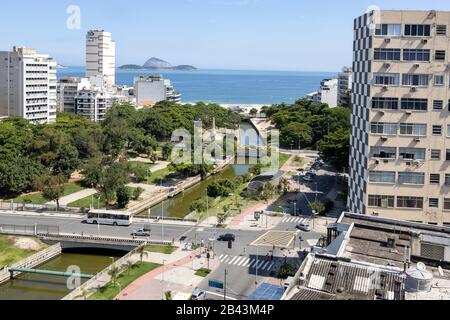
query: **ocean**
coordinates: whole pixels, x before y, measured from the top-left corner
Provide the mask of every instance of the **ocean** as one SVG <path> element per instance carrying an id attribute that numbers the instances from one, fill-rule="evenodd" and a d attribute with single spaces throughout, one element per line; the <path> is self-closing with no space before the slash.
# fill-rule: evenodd
<path id="1" fill-rule="evenodd" d="M 165 78 L 171 80 L 176 90 L 182 93 L 182 103 L 202 101 L 208 103 L 237 104 L 266 104 L 291 103 L 303 97 L 307 94 L 318 90 L 320 83 L 323 79 L 336 77 L 338 73 L 308 72 L 273 71 L 251 71 L 217 70 L 179 71 L 166 70 L 148 71 L 126 70 L 116 70 L 116 84 L 132 86 L 134 77 L 141 75 L 161 75 Z M 84 77 L 84 67 L 69 67 L 58 70 L 58 77 L 71 76 Z"/>

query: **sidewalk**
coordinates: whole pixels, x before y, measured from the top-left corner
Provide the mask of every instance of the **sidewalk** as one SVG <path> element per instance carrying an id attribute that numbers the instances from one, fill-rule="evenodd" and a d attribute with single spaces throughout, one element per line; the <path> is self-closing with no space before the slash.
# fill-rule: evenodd
<path id="1" fill-rule="evenodd" d="M 99 192 L 95 189 L 87 189 L 80 191 L 61 198 L 59 201 L 60 205 L 61 206 L 66 206 L 71 203 L 84 198 L 97 194 Z M 45 203 L 48 205 L 56 205 L 55 201 Z"/>

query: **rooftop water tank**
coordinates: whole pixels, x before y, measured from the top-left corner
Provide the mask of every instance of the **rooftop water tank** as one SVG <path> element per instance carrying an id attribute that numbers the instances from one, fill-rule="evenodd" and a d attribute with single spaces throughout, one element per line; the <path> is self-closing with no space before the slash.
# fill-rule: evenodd
<path id="1" fill-rule="evenodd" d="M 427 292 L 431 291 L 432 282 L 433 278 L 433 274 L 429 271 L 428 271 L 423 263 L 419 263 L 415 268 L 412 268 L 406 271 L 406 279 L 405 288 L 407 292 Z"/>

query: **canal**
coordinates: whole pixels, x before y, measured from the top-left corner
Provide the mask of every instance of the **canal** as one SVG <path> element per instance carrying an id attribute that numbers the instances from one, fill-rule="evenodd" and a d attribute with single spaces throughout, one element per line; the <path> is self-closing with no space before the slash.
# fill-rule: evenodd
<path id="1" fill-rule="evenodd" d="M 68 294 L 72 290 L 68 289 L 67 284 L 68 279 L 64 277 L 49 276 L 34 274 L 24 274 L 0 286 L 0 300 L 59 300 Z M 78 266 L 83 274 L 96 274 L 111 264 L 113 259 L 121 258 L 117 252 L 108 252 L 112 254 L 94 252 L 90 253 L 64 252 L 63 254 L 37 268 L 42 269 L 56 271 L 66 271 L 71 266 Z"/>
<path id="2" fill-rule="evenodd" d="M 173 198 L 166 201 L 150 209 L 151 216 L 155 216 L 174 217 L 181 218 L 185 217 L 191 213 L 190 207 L 193 202 L 201 198 L 206 196 L 207 188 L 210 183 L 216 180 L 227 179 L 231 179 L 248 173 L 251 166 L 248 164 L 238 164 L 234 165 L 230 165 L 221 172 L 201 182 L 189 189 Z M 241 145 L 251 146 L 264 145 L 263 141 L 257 132 L 251 124 L 246 122 L 243 122 L 240 127 L 240 141 Z M 144 216 L 148 215 L 148 211 L 144 211 L 139 215 Z"/>

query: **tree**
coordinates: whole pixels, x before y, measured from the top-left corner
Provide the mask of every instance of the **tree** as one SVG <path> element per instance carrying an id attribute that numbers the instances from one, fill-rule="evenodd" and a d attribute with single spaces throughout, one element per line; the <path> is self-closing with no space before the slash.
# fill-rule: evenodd
<path id="1" fill-rule="evenodd" d="M 109 205 L 114 199 L 116 195 L 116 191 L 121 187 L 125 186 L 129 181 L 129 173 L 127 164 L 124 162 L 116 162 L 103 170 L 100 182 L 100 191 L 106 200 Z"/>
<path id="2" fill-rule="evenodd" d="M 64 194 L 64 185 L 67 180 L 66 179 L 63 175 L 59 175 L 57 176 L 44 176 L 43 179 L 42 192 L 42 196 L 49 201 L 56 201 L 56 209 L 59 210 L 59 200 Z"/>
<path id="3" fill-rule="evenodd" d="M 280 135 L 281 139 L 281 143 L 286 146 L 290 146 L 292 145 L 297 147 L 299 146 L 310 145 L 312 141 L 312 135 L 313 133 L 311 128 L 308 124 L 302 123 L 294 122 L 289 124 L 281 130 Z"/>
<path id="4" fill-rule="evenodd" d="M 116 287 L 117 281 L 118 275 L 119 277 L 120 269 L 116 266 L 112 266 L 108 272 L 108 273 L 111 277 L 111 281 L 114 287 Z"/>
<path id="5" fill-rule="evenodd" d="M 197 211 L 198 213 L 202 213 L 207 211 L 207 207 L 206 200 L 204 199 L 198 199 L 191 204 L 190 209 L 192 211 Z"/>
<path id="6" fill-rule="evenodd" d="M 141 245 L 137 250 L 137 254 L 139 254 L 140 260 L 141 265 L 143 262 L 144 257 L 147 257 L 148 256 L 148 252 L 146 251 L 146 247 L 143 245 Z"/>
<path id="7" fill-rule="evenodd" d="M 158 160 L 158 156 L 156 152 L 152 150 L 151 150 L 149 154 L 148 155 L 149 160 L 153 163 L 151 164 L 155 164 Z"/>
<path id="8" fill-rule="evenodd" d="M 162 149 L 162 158 L 165 160 L 169 160 L 170 157 L 173 149 L 173 145 L 170 143 L 165 143 L 167 144 L 163 144 Z"/>
<path id="9" fill-rule="evenodd" d="M 255 176 L 257 176 L 261 174 L 262 172 L 262 170 L 264 166 L 261 164 L 259 163 L 255 165 L 250 168 L 249 172 Z"/>
<path id="10" fill-rule="evenodd" d="M 141 163 L 137 163 L 132 170 L 132 171 L 137 182 L 143 182 L 147 180 L 148 178 L 148 173 L 149 171 L 146 166 Z"/>
<path id="11" fill-rule="evenodd" d="M 228 213 L 226 212 L 222 212 L 217 214 L 217 220 L 218 226 L 222 226 L 225 222 L 228 217 Z"/>
<path id="12" fill-rule="evenodd" d="M 274 197 L 276 193 L 276 189 L 275 188 L 271 183 L 265 183 L 261 191 L 261 198 L 265 201 L 267 202 Z"/>
<path id="13" fill-rule="evenodd" d="M 350 139 L 350 129 L 339 129 L 336 131 L 331 133 L 324 138 L 319 144 L 320 156 L 329 161 L 339 170 L 341 170 L 348 167 L 349 161 Z"/>
<path id="14" fill-rule="evenodd" d="M 129 204 L 130 198 L 130 194 L 129 189 L 125 186 L 120 186 L 117 190 L 116 192 L 117 196 L 117 203 L 120 209 L 125 208 Z"/>
<path id="15" fill-rule="evenodd" d="M 135 264 L 130 260 L 129 259 L 126 263 L 126 270 L 128 275 L 129 275 Z"/>
<path id="16" fill-rule="evenodd" d="M 310 203 L 310 205 L 309 205 L 312 211 L 313 211 L 317 214 L 321 214 L 325 212 L 326 210 L 326 205 L 319 201 L 315 201 L 315 202 Z"/>
<path id="17" fill-rule="evenodd" d="M 166 293 L 165 291 L 165 298 L 168 302 L 169 301 L 173 300 L 172 292 L 171 291 L 167 291 Z"/>
<path id="18" fill-rule="evenodd" d="M 42 165 L 33 160 L 28 157 L 27 156 L 9 159 L 0 159 L 0 195 L 6 197 L 13 197 L 24 192 L 35 190 L 34 185 L 34 178 L 32 177 L 41 176 L 46 170 Z"/>
<path id="19" fill-rule="evenodd" d="M 280 181 L 280 185 L 279 186 L 280 190 L 282 190 L 283 194 L 288 194 L 290 191 L 290 183 L 288 179 L 284 178 L 283 177 Z"/>
<path id="20" fill-rule="evenodd" d="M 103 158 L 100 154 L 99 156 L 92 158 L 86 163 L 83 166 L 83 168 L 81 172 L 83 176 L 83 184 L 88 187 L 97 187 L 100 183 L 102 176 Z"/>
<path id="21" fill-rule="evenodd" d="M 249 113 L 250 116 L 254 116 L 257 115 L 258 111 L 256 108 L 252 108 Z"/>

